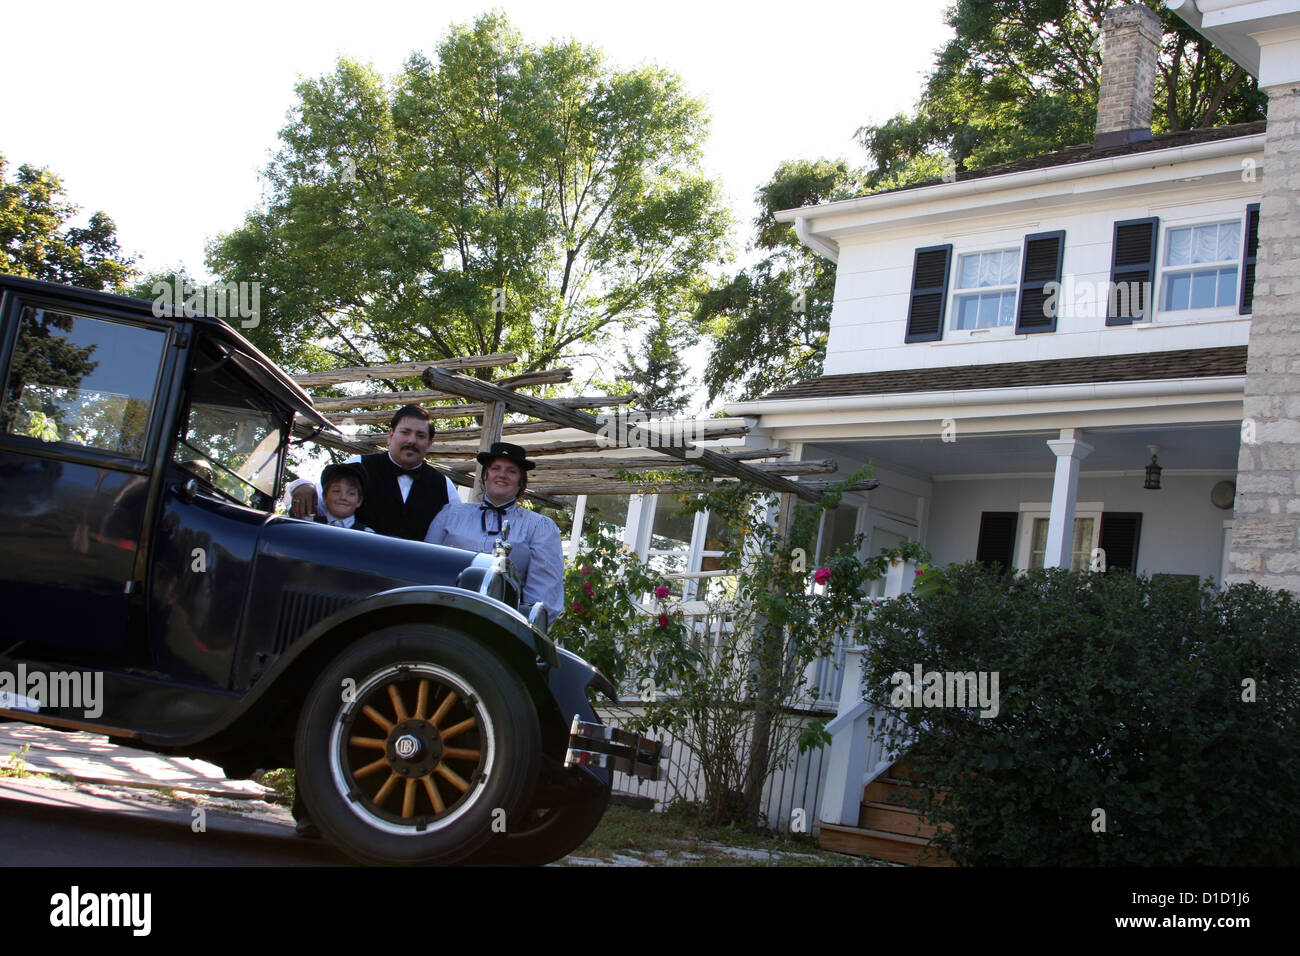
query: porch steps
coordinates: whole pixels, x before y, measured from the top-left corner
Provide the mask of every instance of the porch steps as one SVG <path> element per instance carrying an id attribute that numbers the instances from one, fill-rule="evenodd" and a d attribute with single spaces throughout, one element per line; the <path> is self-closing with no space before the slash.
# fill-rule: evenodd
<path id="1" fill-rule="evenodd" d="M 871 781 L 864 789 L 856 827 L 823 823 L 820 827 L 820 847 L 832 851 L 919 866 L 955 866 L 952 860 L 927 842 L 939 828 L 905 805 L 907 790 L 914 785 L 915 775 L 907 760 L 903 758 L 895 763 L 886 774 Z"/>

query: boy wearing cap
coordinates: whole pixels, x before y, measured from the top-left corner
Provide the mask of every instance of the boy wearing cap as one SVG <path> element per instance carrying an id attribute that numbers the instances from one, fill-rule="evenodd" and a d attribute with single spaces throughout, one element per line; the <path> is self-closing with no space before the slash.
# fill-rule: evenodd
<path id="1" fill-rule="evenodd" d="M 345 464 L 330 464 L 323 471 L 321 480 L 325 513 L 317 515 L 315 520 L 320 523 L 372 533 L 373 529 L 360 524 L 355 516 L 364 499 L 364 477 L 359 465 Z"/>
<path id="2" fill-rule="evenodd" d="M 563 555 L 559 529 L 551 519 L 534 511 L 520 507 L 518 501 L 527 486 L 527 474 L 537 463 L 527 459 L 523 447 L 499 441 L 476 456 L 481 468 L 483 501 L 468 503 L 454 502 L 443 509 L 432 519 L 424 541 L 484 553 L 491 553 L 505 521 L 509 522 L 510 557 L 521 577 L 521 604 L 527 606 L 542 600 L 554 620 L 564 609 L 563 580 Z"/>

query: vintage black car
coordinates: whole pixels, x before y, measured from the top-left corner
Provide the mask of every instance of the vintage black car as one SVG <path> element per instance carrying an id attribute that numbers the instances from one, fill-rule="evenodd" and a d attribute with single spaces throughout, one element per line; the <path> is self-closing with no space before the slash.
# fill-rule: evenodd
<path id="1" fill-rule="evenodd" d="M 293 381 L 227 323 L 117 296 L 0 275 L 0 536 L 0 671 L 17 690 L 0 700 L 0 716 L 56 727 L 91 730 L 136 747 L 212 760 L 236 778 L 270 767 L 295 767 L 300 798 L 324 836 L 357 860 L 371 863 L 548 862 L 572 850 L 594 829 L 608 802 L 613 768 L 655 775 L 659 747 L 601 726 L 589 697 L 615 690 L 600 673 L 547 639 L 543 607 L 518 609 L 518 579 L 506 553 L 487 556 L 275 515 L 289 443 L 297 436 L 332 428 Z"/>

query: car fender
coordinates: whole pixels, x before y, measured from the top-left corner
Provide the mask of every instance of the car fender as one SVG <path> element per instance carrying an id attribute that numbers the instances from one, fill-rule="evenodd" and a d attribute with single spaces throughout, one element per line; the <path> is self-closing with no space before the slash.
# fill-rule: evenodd
<path id="1" fill-rule="evenodd" d="M 546 636 L 534 629 L 518 611 L 492 598 L 454 587 L 430 585 L 401 587 L 373 594 L 345 607 L 315 623 L 292 643 L 255 681 L 234 707 L 206 729 L 186 737 L 163 737 L 152 734 L 141 735 L 145 741 L 175 747 L 198 743 L 219 746 L 227 736 L 240 737 L 240 725 L 251 718 L 260 723 L 264 716 L 283 712 L 284 696 L 300 697 L 323 665 L 343 647 L 382 627 L 411 620 L 437 620 L 430 612 L 441 611 L 437 616 L 454 625 L 472 620 L 471 632 L 486 640 L 532 686 L 550 692 L 546 677 L 538 673 L 538 666 L 549 672 L 559 664 L 555 646 Z M 520 667 L 524 657 L 535 664 L 531 667 Z M 560 700 L 553 705 L 562 710 Z M 410 614 L 423 610 L 423 615 Z"/>

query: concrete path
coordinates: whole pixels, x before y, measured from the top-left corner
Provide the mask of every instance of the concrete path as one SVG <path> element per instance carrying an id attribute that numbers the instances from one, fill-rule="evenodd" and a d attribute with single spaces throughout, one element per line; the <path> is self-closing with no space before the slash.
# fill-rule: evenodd
<path id="1" fill-rule="evenodd" d="M 228 780 L 219 767 L 201 760 L 164 756 L 111 743 L 104 736 L 81 732 L 62 731 L 28 724 L 0 722 L 0 768 L 10 767 L 19 754 L 30 772 L 62 775 L 83 782 L 128 786 L 162 788 L 234 799 L 259 800 L 273 792 L 249 780 Z"/>

